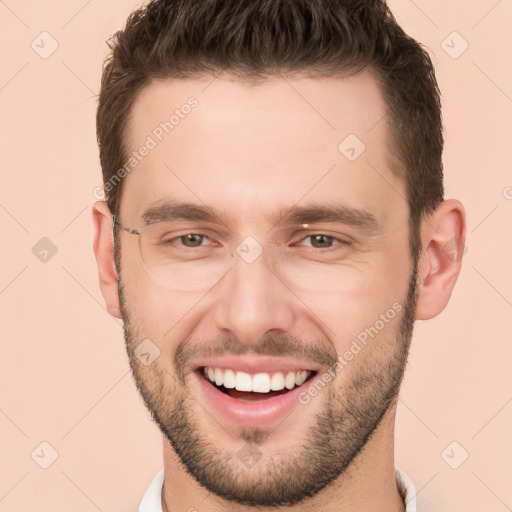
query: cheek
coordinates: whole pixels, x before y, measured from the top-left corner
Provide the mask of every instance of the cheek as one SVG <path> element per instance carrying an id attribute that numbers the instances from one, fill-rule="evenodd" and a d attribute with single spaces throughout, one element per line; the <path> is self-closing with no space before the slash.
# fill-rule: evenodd
<path id="1" fill-rule="evenodd" d="M 403 243 L 398 243 L 375 254 L 370 264 L 340 274 L 340 288 L 326 293 L 317 292 L 309 295 L 301 295 L 301 298 L 313 314 L 309 317 L 314 320 L 315 316 L 321 319 L 324 333 L 336 343 L 338 353 L 343 352 L 358 335 L 378 322 L 377 327 L 381 327 L 383 321 L 387 320 L 381 334 L 386 337 L 395 326 L 398 316 L 397 311 L 404 309 L 411 269 L 409 263 L 408 246 Z"/>
<path id="2" fill-rule="evenodd" d="M 125 285 L 125 305 L 130 315 L 131 324 L 136 327 L 141 336 L 152 337 L 158 340 L 165 340 L 175 336 L 180 327 L 181 322 L 197 301 L 188 300 L 180 294 L 154 286 L 148 286 L 147 281 L 141 280 L 139 286 L 136 279 Z"/>
<path id="3" fill-rule="evenodd" d="M 129 315 L 130 329 L 131 333 L 134 338 L 133 346 L 136 347 L 148 338 L 159 349 L 159 355 L 157 363 L 159 367 L 168 371 L 173 367 L 172 357 L 179 345 L 191 335 L 197 323 L 193 321 L 197 314 L 199 297 L 195 294 L 185 294 L 160 287 L 151 280 L 143 268 L 136 264 L 130 266 L 128 259 L 123 262 L 122 278 L 125 312 Z"/>
<path id="4" fill-rule="evenodd" d="M 138 247 L 123 247 L 121 271 L 121 282 L 123 290 L 124 304 L 125 311 L 129 316 L 130 323 L 132 332 L 140 338 L 148 338 L 156 340 L 161 340 L 165 334 L 178 319 L 174 317 L 179 314 L 170 305 L 175 304 L 180 304 L 179 300 L 169 291 L 157 286 L 149 277 L 139 259 Z"/>

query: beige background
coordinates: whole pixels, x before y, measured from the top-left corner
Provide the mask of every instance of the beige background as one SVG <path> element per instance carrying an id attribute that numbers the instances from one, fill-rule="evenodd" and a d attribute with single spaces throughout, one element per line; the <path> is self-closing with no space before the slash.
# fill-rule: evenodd
<path id="1" fill-rule="evenodd" d="M 139 398 L 129 372 L 120 323 L 107 314 L 100 294 L 92 249 L 91 208 L 94 188 L 102 183 L 95 137 L 95 113 L 102 61 L 107 49 L 105 41 L 140 2 L 125 0 L 54 0 L 50 1 L 0 0 L 1 68 L 0 74 L 1 152 L 0 225 L 3 239 L 0 260 L 0 512 L 51 512 L 136 511 L 142 495 L 162 464 L 160 435 Z M 417 486 L 419 511 L 475 511 L 500 512 L 512 509 L 512 383 L 510 365 L 512 353 L 512 181 L 510 152 L 512 109 L 511 37 L 512 2 L 491 0 L 392 0 L 391 7 L 406 31 L 431 49 L 443 97 L 446 138 L 445 162 L 446 196 L 459 198 L 466 206 L 468 225 L 467 251 L 460 277 L 448 308 L 434 320 L 417 323 L 397 416 L 396 466 L 405 471 Z M 59 455 L 47 469 L 40 467 L 51 462 L 54 449 Z M 48 241 L 39 242 L 46 236 L 58 251 L 53 255 Z M 54 41 L 58 49 L 47 57 Z M 470 45 L 463 54 L 464 40 Z"/>

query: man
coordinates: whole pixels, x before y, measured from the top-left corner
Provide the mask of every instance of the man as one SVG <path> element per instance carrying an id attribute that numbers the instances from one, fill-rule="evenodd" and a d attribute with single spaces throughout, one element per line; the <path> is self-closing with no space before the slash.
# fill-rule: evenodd
<path id="1" fill-rule="evenodd" d="M 439 92 L 429 55 L 400 29 L 383 0 L 155 0 L 131 14 L 123 31 L 116 34 L 104 69 L 97 118 L 98 137 L 106 198 L 93 206 L 94 244 L 101 289 L 110 313 L 124 321 L 126 345 L 137 387 L 164 437 L 164 469 L 153 480 L 140 506 L 140 512 L 282 510 L 335 512 L 416 511 L 415 488 L 410 479 L 394 465 L 393 444 L 395 411 L 415 321 L 433 318 L 445 308 L 459 274 L 465 234 L 465 212 L 459 200 L 443 198 L 442 133 Z"/>

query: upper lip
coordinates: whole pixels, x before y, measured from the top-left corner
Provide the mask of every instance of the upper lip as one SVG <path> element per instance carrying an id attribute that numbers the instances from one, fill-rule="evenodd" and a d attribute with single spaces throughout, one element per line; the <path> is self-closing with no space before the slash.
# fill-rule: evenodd
<path id="1" fill-rule="evenodd" d="M 318 365 L 312 363 L 296 361 L 289 359 L 255 358 L 224 357 L 214 359 L 199 361 L 194 365 L 193 370 L 197 370 L 205 366 L 213 368 L 230 369 L 237 371 L 242 371 L 250 374 L 265 373 L 270 373 L 280 371 L 284 371 L 288 372 L 292 371 L 296 372 L 301 370 L 318 371 Z"/>

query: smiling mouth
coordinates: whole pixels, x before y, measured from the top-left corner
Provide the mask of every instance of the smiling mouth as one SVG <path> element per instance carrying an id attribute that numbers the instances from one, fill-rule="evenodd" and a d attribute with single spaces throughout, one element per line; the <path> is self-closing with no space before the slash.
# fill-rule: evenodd
<path id="1" fill-rule="evenodd" d="M 267 400 L 287 393 L 293 389 L 303 386 L 317 374 L 317 371 L 308 370 L 304 370 L 300 372 L 282 372 L 262 373 L 251 375 L 244 372 L 237 372 L 233 370 L 221 370 L 217 368 L 199 367 L 197 372 L 205 381 L 219 391 L 232 398 L 243 401 L 250 402 Z"/>

